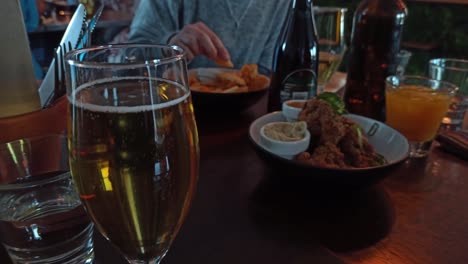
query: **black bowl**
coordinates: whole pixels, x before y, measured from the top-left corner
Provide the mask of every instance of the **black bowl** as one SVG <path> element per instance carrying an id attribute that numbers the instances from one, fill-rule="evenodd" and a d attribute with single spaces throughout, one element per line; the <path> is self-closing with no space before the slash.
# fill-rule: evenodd
<path id="1" fill-rule="evenodd" d="M 191 90 L 193 104 L 196 110 L 207 112 L 210 111 L 221 113 L 237 113 L 245 111 L 259 101 L 268 91 L 268 86 L 265 89 L 239 93 L 223 93 L 203 92 Z M 189 75 L 196 72 L 211 71 L 230 71 L 233 69 L 225 68 L 198 68 L 189 70 Z M 259 65 L 258 69 L 259 73 L 264 75 L 270 77 L 271 71 L 265 67 Z"/>
<path id="2" fill-rule="evenodd" d="M 367 136 L 371 145 L 373 145 L 377 152 L 385 157 L 387 161 L 386 165 L 364 168 L 342 169 L 325 168 L 286 159 L 273 153 L 261 144 L 259 132 L 261 127 L 267 123 L 274 122 L 287 121 L 281 112 L 275 112 L 263 116 L 254 121 L 249 128 L 249 137 L 257 153 L 266 166 L 274 171 L 270 175 L 285 179 L 311 183 L 317 186 L 329 187 L 336 188 L 334 187 L 357 188 L 368 187 L 378 182 L 392 173 L 392 171 L 408 157 L 409 153 L 409 144 L 406 138 L 397 131 L 381 122 L 368 118 L 356 115 L 348 115 L 347 117 L 351 119 L 361 126 L 367 132 Z"/>

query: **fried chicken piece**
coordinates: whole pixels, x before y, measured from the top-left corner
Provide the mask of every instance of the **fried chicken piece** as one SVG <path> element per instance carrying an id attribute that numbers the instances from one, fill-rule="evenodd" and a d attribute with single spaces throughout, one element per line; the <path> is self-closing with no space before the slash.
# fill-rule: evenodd
<path id="1" fill-rule="evenodd" d="M 322 135 L 321 140 L 322 143 L 330 143 L 334 145 L 336 145 L 342 138 L 345 135 L 346 131 L 345 127 L 341 121 L 344 117 L 338 116 L 333 119 L 322 119 L 322 126 L 321 131 Z"/>
<path id="2" fill-rule="evenodd" d="M 328 111 L 331 109 L 327 103 L 314 99 L 310 99 L 312 100 L 307 101 L 303 109 L 298 116 L 298 120 L 306 122 L 312 137 L 319 137 L 321 132 L 321 124 L 320 119 L 322 115 L 328 115 L 333 114 Z"/>
<path id="3" fill-rule="evenodd" d="M 241 93 L 248 92 L 248 87 L 246 86 L 240 86 L 236 85 L 236 86 L 231 87 L 222 91 L 222 93 Z"/>
<path id="4" fill-rule="evenodd" d="M 316 166 L 331 168 L 345 168 L 354 167 L 359 168 L 375 166 L 384 163 L 383 157 L 377 154 L 360 127 L 351 120 L 345 117 L 336 114 L 332 107 L 326 102 L 318 99 L 309 99 L 306 103 L 303 109 L 300 113 L 298 119 L 307 123 L 308 130 L 311 134 L 311 142 L 308 151 L 298 154 L 295 159 Z"/>
<path id="5" fill-rule="evenodd" d="M 200 82 L 197 76 L 198 75 L 191 73 L 193 74 L 189 74 L 188 77 L 188 79 L 189 85 L 196 84 L 194 83 L 198 83 Z"/>
<path id="6" fill-rule="evenodd" d="M 240 70 L 241 75 L 248 83 L 254 78 L 259 75 L 258 72 L 258 65 L 256 64 L 244 64 Z"/>
<path id="7" fill-rule="evenodd" d="M 337 146 L 329 142 L 323 144 L 318 146 L 311 155 L 309 159 L 303 160 L 302 161 L 310 164 L 315 166 L 331 168 L 344 168 L 348 167 L 344 160 L 344 155 Z M 307 157 L 306 155 L 301 157 L 302 159 Z"/>
<path id="8" fill-rule="evenodd" d="M 309 99 L 306 103 L 303 109 L 300 113 L 298 119 L 301 121 L 305 121 L 307 124 L 312 137 L 319 137 L 319 144 L 323 144 L 329 142 L 335 145 L 341 140 L 345 133 L 345 127 L 343 126 L 342 117 L 336 114 L 331 106 L 326 102 L 322 100 L 316 99 Z"/>
<path id="9" fill-rule="evenodd" d="M 215 63 L 218 65 L 222 67 L 233 68 L 234 66 L 231 60 L 227 60 L 217 59 L 216 58 Z"/>
<path id="10" fill-rule="evenodd" d="M 256 64 L 244 64 L 240 70 L 240 74 L 241 76 L 246 82 L 249 87 L 249 91 L 251 91 L 260 90 L 265 88 L 269 85 L 270 81 L 270 80 L 267 76 L 259 74 L 258 69 L 258 65 Z"/>
<path id="11" fill-rule="evenodd" d="M 249 80 L 248 84 L 249 88 L 250 91 L 254 91 L 264 89 L 269 86 L 270 82 L 270 80 L 267 76 L 263 75 L 258 75 Z"/>
<path id="12" fill-rule="evenodd" d="M 190 84 L 190 89 L 196 91 L 205 92 L 209 92 L 213 90 L 213 87 L 212 87 L 205 85 L 202 84 L 198 82 L 195 82 Z"/>
<path id="13" fill-rule="evenodd" d="M 242 78 L 238 72 L 221 72 L 216 75 L 217 82 L 219 83 L 219 86 L 225 87 L 240 86 L 244 86 L 246 85 L 246 81 Z"/>
<path id="14" fill-rule="evenodd" d="M 299 153 L 296 157 L 296 160 L 301 161 L 306 161 L 310 159 L 311 155 L 309 152 L 306 151 L 304 152 Z"/>
<path id="15" fill-rule="evenodd" d="M 339 143 L 338 145 L 347 158 L 346 162 L 354 167 L 369 167 L 375 165 L 377 156 L 376 156 L 374 148 L 370 144 L 364 134 L 361 128 L 349 119 L 345 119 L 346 130 L 346 134 Z M 361 130 L 359 134 L 358 130 Z"/>

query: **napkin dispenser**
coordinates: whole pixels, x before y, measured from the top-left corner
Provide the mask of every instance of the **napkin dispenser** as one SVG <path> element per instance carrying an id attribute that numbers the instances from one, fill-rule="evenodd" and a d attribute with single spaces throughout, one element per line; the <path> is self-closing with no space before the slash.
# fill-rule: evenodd
<path id="1" fill-rule="evenodd" d="M 2 41 L 0 41 L 0 118 L 9 117 L 31 112 L 40 109 L 40 101 L 37 89 L 37 85 L 34 73 L 30 48 L 19 1 L 17 0 L 9 0 L 7 1 L 2 1 L 2 6 L 0 9 L 0 26 L 0 34 Z"/>

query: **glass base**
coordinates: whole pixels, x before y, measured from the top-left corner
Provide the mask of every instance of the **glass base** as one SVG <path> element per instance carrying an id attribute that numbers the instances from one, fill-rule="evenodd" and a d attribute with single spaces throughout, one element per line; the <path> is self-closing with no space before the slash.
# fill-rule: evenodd
<path id="1" fill-rule="evenodd" d="M 17 248 L 4 245 L 13 263 L 18 264 L 41 264 L 45 263 L 52 264 L 73 264 L 77 263 L 86 264 L 92 264 L 94 260 L 93 235 L 93 224 L 89 224 L 83 231 L 73 238 L 67 239 L 60 243 L 42 247 L 23 249 L 25 248 Z"/>
<path id="2" fill-rule="evenodd" d="M 459 95 L 454 97 L 449 109 L 446 114 L 442 121 L 442 126 L 444 126 L 446 130 L 450 130 L 454 131 L 462 129 L 463 124 L 468 118 L 468 97 Z"/>
<path id="3" fill-rule="evenodd" d="M 432 142 L 434 140 L 429 140 L 431 141 L 419 142 L 414 142 L 410 141 L 410 152 L 409 156 L 412 158 L 423 158 L 427 156 L 428 155 L 431 148 Z"/>
<path id="4" fill-rule="evenodd" d="M 140 260 L 128 260 L 129 264 L 159 264 L 160 262 L 161 261 L 153 260 L 146 261 Z"/>
<path id="5" fill-rule="evenodd" d="M 129 263 L 130 264 L 158 264 L 160 263 L 162 258 L 156 258 L 158 259 L 150 260 L 133 260 L 127 259 Z"/>
<path id="6" fill-rule="evenodd" d="M 161 256 L 159 256 L 153 259 L 147 260 L 134 260 L 129 258 L 124 255 L 124 256 L 130 264 L 159 264 L 166 254 L 168 250 L 166 249 Z"/>

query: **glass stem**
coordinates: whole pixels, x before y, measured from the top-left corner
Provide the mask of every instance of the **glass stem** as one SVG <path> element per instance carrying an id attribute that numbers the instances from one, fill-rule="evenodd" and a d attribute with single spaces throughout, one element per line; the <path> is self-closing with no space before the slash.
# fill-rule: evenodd
<path id="1" fill-rule="evenodd" d="M 150 260 L 128 260 L 129 262 L 129 264 L 159 264 L 161 260 L 162 259 L 156 258 L 158 259 Z"/>

